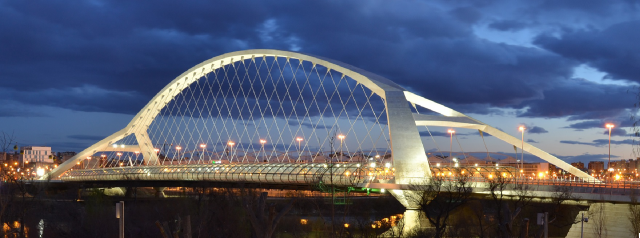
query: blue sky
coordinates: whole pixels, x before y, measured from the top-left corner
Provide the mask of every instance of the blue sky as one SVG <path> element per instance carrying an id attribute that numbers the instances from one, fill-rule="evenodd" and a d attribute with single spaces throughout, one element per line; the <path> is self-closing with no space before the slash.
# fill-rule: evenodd
<path id="1" fill-rule="evenodd" d="M 124 127 L 134 114 L 169 81 L 192 66 L 207 59 L 231 51 L 258 48 L 271 48 L 297 51 L 336 59 L 384 76 L 421 95 L 472 116 L 519 138 L 517 127 L 523 124 L 535 129 L 525 134 L 525 140 L 534 140 L 533 144 L 568 161 L 606 159 L 608 151 L 604 124 L 610 122 L 617 125 L 612 138 L 613 159 L 633 158 L 632 116 L 640 73 L 640 4 L 636 1 L 532 1 L 482 0 L 478 1 L 196 1 L 85 1 L 81 2 L 19 1 L 0 1 L 0 131 L 14 132 L 20 145 L 48 145 L 56 151 L 79 150 Z M 475 132 L 461 130 L 459 137 L 466 151 L 484 151 L 484 145 Z M 511 146 L 488 138 L 489 150 L 511 152 Z M 446 136 L 435 136 L 439 147 L 447 147 L 449 141 Z M 435 147 L 429 138 L 423 137 L 427 150 Z"/>

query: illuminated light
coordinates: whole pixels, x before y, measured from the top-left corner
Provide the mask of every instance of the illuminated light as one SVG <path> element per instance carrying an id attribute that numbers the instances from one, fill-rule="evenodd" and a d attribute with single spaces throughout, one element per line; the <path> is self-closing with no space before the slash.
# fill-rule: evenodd
<path id="1" fill-rule="evenodd" d="M 380 190 L 381 193 L 385 193 L 386 190 L 383 188 Z"/>
<path id="2" fill-rule="evenodd" d="M 260 138 L 259 143 L 264 145 L 267 141 L 265 139 L 261 139 Z"/>
<path id="3" fill-rule="evenodd" d="M 341 134 L 337 136 L 340 140 L 346 139 L 345 138 L 345 136 Z"/>
<path id="4" fill-rule="evenodd" d="M 380 155 L 376 155 L 375 158 L 380 158 Z"/>
<path id="5" fill-rule="evenodd" d="M 36 172 L 37 176 L 43 176 L 45 172 L 45 171 L 44 169 L 39 167 L 40 168 L 37 168 Z"/>
<path id="6" fill-rule="evenodd" d="M 455 133 L 455 130 L 451 129 L 447 129 L 449 130 L 447 132 L 451 134 Z"/>
<path id="7" fill-rule="evenodd" d="M 464 169 L 462 172 L 461 170 L 461 174 L 464 174 L 465 173 Z"/>
<path id="8" fill-rule="evenodd" d="M 524 126 L 520 126 L 519 129 L 519 131 L 524 131 L 526 128 Z"/>
<path id="9" fill-rule="evenodd" d="M 176 150 L 181 150 L 183 148 L 180 146 L 176 146 Z"/>
<path id="10" fill-rule="evenodd" d="M 439 167 L 440 167 L 440 163 L 437 163 L 436 166 Z"/>
<path id="11" fill-rule="evenodd" d="M 506 177 L 506 173 L 503 172 L 502 175 L 504 177 Z"/>
<path id="12" fill-rule="evenodd" d="M 455 162 L 454 167 L 459 167 L 459 165 L 460 164 L 456 163 Z"/>
<path id="13" fill-rule="evenodd" d="M 374 229 L 377 227 L 376 224 L 371 224 L 371 227 Z"/>
<path id="14" fill-rule="evenodd" d="M 301 219 L 300 222 L 300 224 L 305 225 L 309 222 L 308 221 L 307 219 Z"/>
<path id="15" fill-rule="evenodd" d="M 489 174 L 489 179 L 492 179 L 493 177 L 493 175 L 491 174 Z"/>
<path id="16" fill-rule="evenodd" d="M 138 151 L 134 151 L 134 152 L 137 156 L 140 152 Z"/>
<path id="17" fill-rule="evenodd" d="M 347 176 L 351 175 L 350 174 L 349 171 L 345 172 L 346 177 Z"/>
<path id="18" fill-rule="evenodd" d="M 154 150 L 157 154 L 160 150 L 158 148 L 154 148 Z"/>
<path id="19" fill-rule="evenodd" d="M 92 158 L 89 156 L 85 159 L 90 160 Z"/>
<path id="20" fill-rule="evenodd" d="M 117 152 L 116 154 L 117 156 L 121 156 L 123 154 L 121 152 Z"/>
<path id="21" fill-rule="evenodd" d="M 606 127 L 610 129 L 616 127 L 612 124 L 606 124 Z"/>
<path id="22" fill-rule="evenodd" d="M 541 171 L 538 175 L 539 177 L 543 177 L 544 175 Z"/>
<path id="23" fill-rule="evenodd" d="M 391 166 L 391 163 L 385 163 L 385 167 L 388 168 L 392 167 Z"/>
<path id="24" fill-rule="evenodd" d="M 300 142 L 304 140 L 303 138 L 299 137 L 298 138 L 297 136 L 296 141 Z"/>
<path id="25" fill-rule="evenodd" d="M 101 154 L 101 157 L 104 158 L 107 156 L 105 154 Z"/>
<path id="26" fill-rule="evenodd" d="M 362 164 L 357 164 L 356 167 L 360 167 L 361 165 Z"/>
<path id="27" fill-rule="evenodd" d="M 475 167 L 478 167 L 478 164 L 476 162 Z"/>
<path id="28" fill-rule="evenodd" d="M 235 144 L 235 142 L 231 141 L 230 140 L 227 144 L 230 146 L 234 146 Z"/>
<path id="29" fill-rule="evenodd" d="M 370 167 L 375 168 L 376 167 L 376 163 L 375 162 L 371 162 L 373 163 L 370 163 Z"/>
<path id="30" fill-rule="evenodd" d="M 206 144 L 200 144 L 201 149 L 202 148 L 206 148 Z"/>
<path id="31" fill-rule="evenodd" d="M 121 148 L 125 148 L 125 145 L 123 144 L 121 144 Z"/>
<path id="32" fill-rule="evenodd" d="M 348 228 L 349 226 L 348 222 L 347 224 L 346 222 L 344 225 L 345 228 Z"/>
<path id="33" fill-rule="evenodd" d="M 619 180 L 620 179 L 620 175 L 619 174 L 615 176 L 616 180 Z"/>
<path id="34" fill-rule="evenodd" d="M 117 144 L 113 144 L 113 148 L 117 148 Z"/>
<path id="35" fill-rule="evenodd" d="M 80 165 L 80 161 L 79 162 L 78 160 L 77 165 Z"/>

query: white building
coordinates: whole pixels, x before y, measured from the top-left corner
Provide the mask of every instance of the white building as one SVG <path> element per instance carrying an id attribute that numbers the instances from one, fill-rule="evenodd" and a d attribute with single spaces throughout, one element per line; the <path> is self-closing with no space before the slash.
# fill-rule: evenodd
<path id="1" fill-rule="evenodd" d="M 26 146 L 21 148 L 22 154 L 22 159 L 21 163 L 29 162 L 30 163 L 34 162 L 37 163 L 53 163 L 53 156 L 51 151 L 51 147 L 30 146 Z"/>

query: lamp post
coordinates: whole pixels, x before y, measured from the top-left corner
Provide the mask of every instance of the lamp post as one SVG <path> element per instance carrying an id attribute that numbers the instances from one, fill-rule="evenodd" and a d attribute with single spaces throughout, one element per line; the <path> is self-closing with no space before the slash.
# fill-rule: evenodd
<path id="1" fill-rule="evenodd" d="M 233 156 L 233 146 L 236 144 L 232 141 L 230 141 L 226 144 L 228 144 L 230 148 L 230 155 Z M 231 161 L 228 157 L 230 163 L 230 161 Z M 229 156 L 229 153 L 228 154 Z"/>
<path id="2" fill-rule="evenodd" d="M 121 152 L 117 152 L 116 154 L 118 157 L 118 162 L 116 162 L 120 164 L 121 165 L 123 164 L 119 161 L 121 161 L 121 157 L 122 153 Z"/>
<path id="3" fill-rule="evenodd" d="M 202 155 L 201 153 L 199 164 L 203 161 L 205 152 L 206 144 L 200 144 L 200 146 L 202 149 Z"/>
<path id="4" fill-rule="evenodd" d="M 520 130 L 522 135 L 521 139 L 522 143 L 521 152 L 521 161 L 520 170 L 521 176 L 522 174 L 524 169 L 523 165 L 524 159 L 523 160 L 524 148 L 523 150 L 524 144 L 524 131 L 527 129 L 523 126 L 520 126 L 519 129 Z"/>
<path id="5" fill-rule="evenodd" d="M 157 161 L 156 159 L 156 165 L 158 163 L 159 159 L 159 155 L 160 149 L 158 148 L 154 148 L 154 152 L 156 153 L 156 157 Z"/>
<path id="6" fill-rule="evenodd" d="M 299 137 L 297 137 L 296 140 L 298 143 L 298 151 L 300 157 L 301 149 L 301 141 L 303 141 L 303 138 Z"/>
<path id="7" fill-rule="evenodd" d="M 448 133 L 450 133 L 450 154 L 449 158 L 451 158 L 452 154 L 452 136 L 455 132 L 456 131 L 452 129 L 448 129 Z"/>
<path id="8" fill-rule="evenodd" d="M 105 161 L 106 156 L 105 154 L 101 154 L 101 158 L 100 165 L 102 165 L 102 167 L 104 167 L 104 163 L 106 163 L 106 159 Z"/>
<path id="9" fill-rule="evenodd" d="M 136 151 L 134 152 L 136 156 L 135 155 L 135 160 L 137 163 L 139 153 L 141 152 L 138 151 Z M 133 166 L 133 164 L 130 158 L 130 166 Z"/>
<path id="10" fill-rule="evenodd" d="M 609 175 L 610 179 L 612 175 L 611 173 L 612 173 L 610 161 L 611 147 L 611 132 L 613 127 L 614 129 L 614 125 L 612 124 L 606 124 L 606 126 L 609 130 L 609 138 L 608 136 L 609 144 L 608 142 L 609 146 L 608 165 L 608 169 L 610 173 L 610 177 Z"/>
<path id="11" fill-rule="evenodd" d="M 86 156 L 87 162 L 85 165 L 85 169 L 89 168 L 88 167 L 89 161 L 91 158 L 91 156 L 88 156 L 87 158 Z"/>
<path id="12" fill-rule="evenodd" d="M 345 136 L 341 134 L 339 135 L 338 136 L 339 140 L 340 138 L 340 157 L 338 158 L 342 159 L 341 158 L 343 155 L 343 141 L 345 138 Z M 340 160 L 338 161 L 341 162 Z"/>
<path id="13" fill-rule="evenodd" d="M 180 154 L 179 153 L 182 148 L 181 146 L 177 146 L 175 147 L 177 151 L 176 153 L 179 161 L 178 163 L 180 164 L 182 159 L 181 158 Z"/>
<path id="14" fill-rule="evenodd" d="M 263 153 L 264 158 L 265 157 L 264 161 L 265 159 L 268 164 L 268 160 L 266 158 L 266 152 L 264 148 L 265 144 L 267 141 L 264 139 L 260 139 L 259 142 L 261 145 L 261 149 Z"/>

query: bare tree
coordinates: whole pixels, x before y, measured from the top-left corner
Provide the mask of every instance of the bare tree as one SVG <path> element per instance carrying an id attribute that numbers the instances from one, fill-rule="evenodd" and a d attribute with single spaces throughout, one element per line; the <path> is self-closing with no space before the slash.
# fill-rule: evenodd
<path id="1" fill-rule="evenodd" d="M 1 132 L 0 141 L 0 148 L 2 151 L 3 155 L 2 160 L 6 160 L 6 155 L 8 150 L 10 150 L 11 146 L 11 145 L 15 143 L 15 137 L 14 132 L 11 132 L 11 134 L 9 134 L 3 131 Z"/>
<path id="2" fill-rule="evenodd" d="M 514 229 L 514 224 L 522 210 L 530 204 L 533 198 L 528 185 L 522 184 L 514 184 L 514 179 L 503 175 L 487 179 L 488 183 L 488 187 L 492 201 L 493 208 L 497 219 L 497 234 L 501 237 L 513 237 L 518 234 Z"/>
<path id="3" fill-rule="evenodd" d="M 605 204 L 601 198 L 601 201 L 597 203 L 591 205 L 591 207 L 589 211 L 589 216 L 592 223 L 593 221 L 593 231 L 596 236 L 600 238 L 605 237 L 607 237 L 607 229 L 605 208 Z"/>
<path id="4" fill-rule="evenodd" d="M 243 204 L 248 215 L 251 224 L 257 237 L 271 238 L 279 222 L 282 218 L 293 206 L 295 198 L 292 198 L 287 205 L 278 212 L 277 213 L 275 204 L 267 204 L 266 201 L 268 192 L 264 192 L 255 200 L 255 196 L 247 195 L 243 196 Z"/>
<path id="5" fill-rule="evenodd" d="M 640 202 L 638 201 L 638 197 L 637 190 L 631 190 L 629 208 L 629 214 L 628 218 L 632 226 L 630 227 L 630 231 L 635 234 L 640 234 Z"/>
<path id="6" fill-rule="evenodd" d="M 435 228 L 434 237 L 443 237 L 447 234 L 448 221 L 453 211 L 468 202 L 472 192 L 470 181 L 469 183 L 470 176 L 465 174 L 458 170 L 455 170 L 455 177 L 438 176 L 434 176 L 427 181 L 425 185 L 412 185 L 410 189 L 419 191 L 416 196 L 408 197 L 414 202 L 419 205 L 420 209 L 424 214 L 428 220 Z"/>

